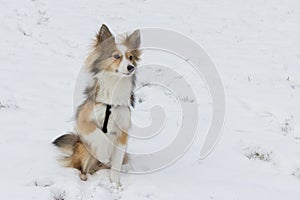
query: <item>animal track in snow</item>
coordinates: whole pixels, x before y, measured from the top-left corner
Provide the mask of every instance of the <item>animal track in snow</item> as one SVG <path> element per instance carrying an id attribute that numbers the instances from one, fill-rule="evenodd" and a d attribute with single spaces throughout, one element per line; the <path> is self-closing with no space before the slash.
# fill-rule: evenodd
<path id="1" fill-rule="evenodd" d="M 37 179 L 33 181 L 34 186 L 41 187 L 49 187 L 53 185 L 54 184 L 53 181 L 48 178 L 41 178 Z"/>
<path id="2" fill-rule="evenodd" d="M 11 109 L 15 110 L 20 108 L 20 106 L 10 100 L 9 100 L 6 102 L 4 102 L 0 100 L 0 111 L 3 110 Z"/>

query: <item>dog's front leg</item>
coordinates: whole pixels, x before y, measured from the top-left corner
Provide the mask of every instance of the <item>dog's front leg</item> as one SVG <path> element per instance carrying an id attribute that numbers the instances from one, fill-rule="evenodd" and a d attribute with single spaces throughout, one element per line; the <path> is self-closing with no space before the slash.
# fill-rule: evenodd
<path id="1" fill-rule="evenodd" d="M 124 132 L 123 131 L 121 135 L 118 139 L 116 143 L 115 147 L 111 160 L 111 171 L 110 178 L 111 182 L 117 184 L 119 187 L 120 183 L 120 175 L 123 161 L 126 150 L 127 142 L 127 137 L 128 137 L 127 133 Z"/>

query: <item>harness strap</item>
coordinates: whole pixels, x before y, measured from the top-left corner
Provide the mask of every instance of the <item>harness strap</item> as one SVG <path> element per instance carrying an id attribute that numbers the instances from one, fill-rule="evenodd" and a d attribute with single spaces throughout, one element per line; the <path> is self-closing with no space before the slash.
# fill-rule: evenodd
<path id="1" fill-rule="evenodd" d="M 111 110 L 111 105 L 109 105 L 107 104 L 105 113 L 105 117 L 103 125 L 102 130 L 104 133 L 107 133 L 107 126 L 109 118 L 109 117 L 111 113 L 110 108 Z"/>

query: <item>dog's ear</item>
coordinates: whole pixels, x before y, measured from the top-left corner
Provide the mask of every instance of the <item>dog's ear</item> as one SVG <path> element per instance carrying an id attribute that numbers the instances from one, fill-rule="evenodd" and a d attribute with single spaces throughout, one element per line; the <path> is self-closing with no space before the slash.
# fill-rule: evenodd
<path id="1" fill-rule="evenodd" d="M 133 55 L 134 59 L 133 60 L 133 64 L 136 65 L 137 65 L 137 63 L 140 59 L 142 52 L 143 51 L 139 49 L 140 47 L 141 41 L 140 30 L 136 30 L 131 34 L 126 36 L 126 37 L 123 43 L 126 47 L 127 45 L 128 50 L 130 50 L 132 55 Z"/>
<path id="2" fill-rule="evenodd" d="M 96 36 L 96 46 L 106 40 L 111 39 L 109 40 L 114 40 L 113 36 L 108 27 L 104 24 L 103 24 L 100 29 L 97 35 Z"/>
<path id="3" fill-rule="evenodd" d="M 127 37 L 125 42 L 128 47 L 132 50 L 138 49 L 140 46 L 141 41 L 140 34 L 140 30 L 135 30 L 132 34 Z"/>

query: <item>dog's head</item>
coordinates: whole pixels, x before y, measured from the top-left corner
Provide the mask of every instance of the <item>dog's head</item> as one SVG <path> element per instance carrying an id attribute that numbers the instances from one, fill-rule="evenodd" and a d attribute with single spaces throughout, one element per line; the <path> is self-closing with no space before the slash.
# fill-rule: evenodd
<path id="1" fill-rule="evenodd" d="M 88 57 L 86 61 L 86 65 L 89 70 L 95 75 L 102 71 L 110 72 L 122 76 L 130 76 L 135 73 L 137 63 L 140 59 L 141 54 L 140 45 L 140 31 L 136 30 L 131 34 L 124 37 L 117 43 L 114 36 L 111 33 L 107 26 L 103 24 L 100 29 L 96 37 L 95 42 L 92 53 Z"/>

